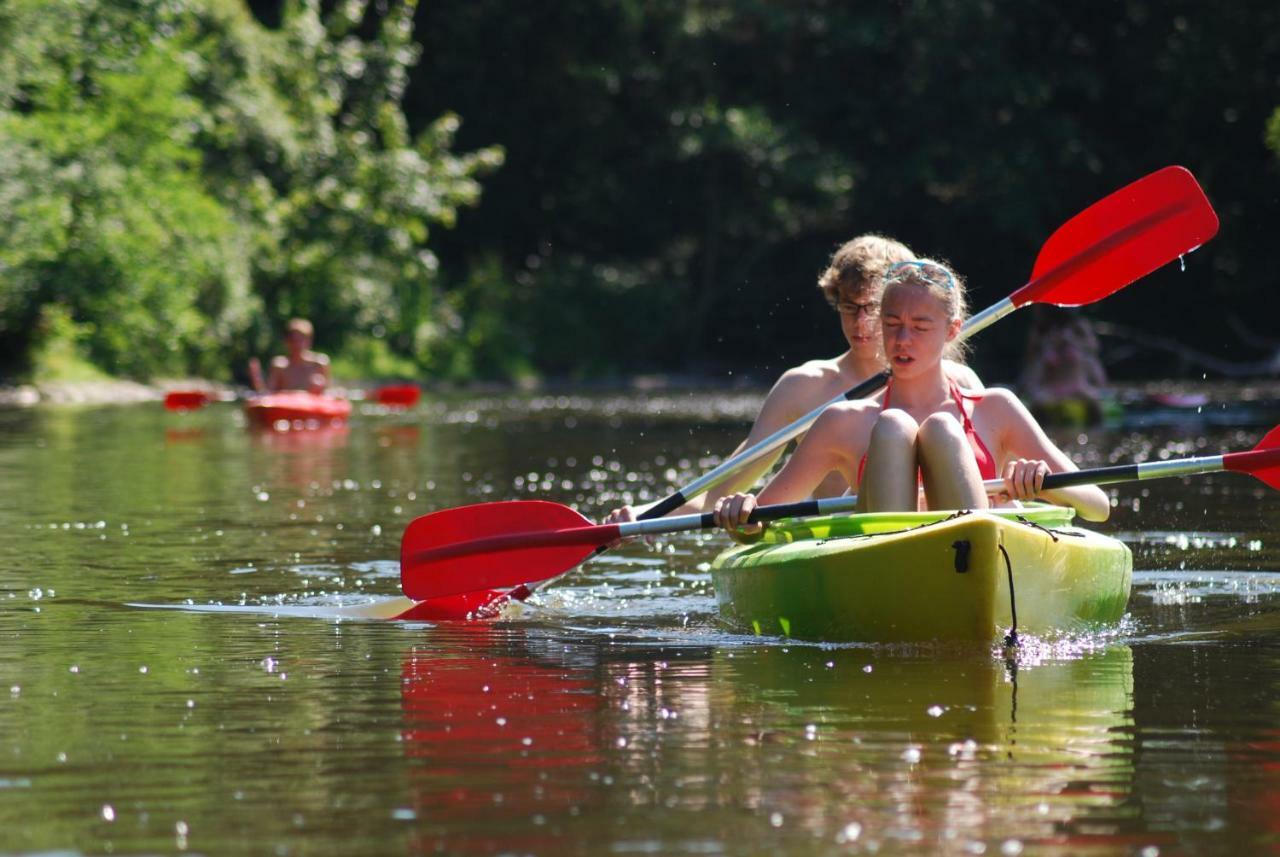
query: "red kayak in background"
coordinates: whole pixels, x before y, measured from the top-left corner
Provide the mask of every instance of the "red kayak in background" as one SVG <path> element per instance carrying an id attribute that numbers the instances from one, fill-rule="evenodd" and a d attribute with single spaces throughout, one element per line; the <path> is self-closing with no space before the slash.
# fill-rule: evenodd
<path id="1" fill-rule="evenodd" d="M 300 392 L 282 392 L 253 397 L 246 402 L 245 411 L 251 425 L 279 430 L 312 428 L 344 423 L 350 415 L 352 408 L 350 401 L 337 397 Z"/>

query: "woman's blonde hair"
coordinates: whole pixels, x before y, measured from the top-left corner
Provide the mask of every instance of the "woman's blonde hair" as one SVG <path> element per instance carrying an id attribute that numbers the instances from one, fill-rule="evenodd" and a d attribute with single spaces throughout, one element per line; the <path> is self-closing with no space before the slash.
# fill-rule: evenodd
<path id="1" fill-rule="evenodd" d="M 946 263 L 930 259 L 911 259 L 895 263 L 888 268 L 883 276 L 882 302 L 895 287 L 911 284 L 922 286 L 944 305 L 948 321 L 965 320 L 968 316 L 967 290 L 963 279 Z M 967 342 L 957 337 L 947 345 L 943 356 L 959 363 L 965 363 L 968 352 Z"/>
<path id="2" fill-rule="evenodd" d="M 832 256 L 828 265 L 818 278 L 818 285 L 827 301 L 833 306 L 839 301 L 839 287 L 879 289 L 882 277 L 893 264 L 915 258 L 913 252 L 902 243 L 881 235 L 869 233 L 854 238 L 841 245 Z"/>

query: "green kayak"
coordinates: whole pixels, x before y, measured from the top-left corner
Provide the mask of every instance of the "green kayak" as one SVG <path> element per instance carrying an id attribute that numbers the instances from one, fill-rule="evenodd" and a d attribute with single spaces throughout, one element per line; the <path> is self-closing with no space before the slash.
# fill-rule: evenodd
<path id="1" fill-rule="evenodd" d="M 1074 509 L 1037 505 L 1019 509 L 972 512 L 879 513 L 788 520 L 771 524 L 760 541 L 726 550 L 712 563 L 712 576 L 721 618 L 734 631 L 812 640 L 888 642 L 942 640 L 993 641 L 1015 626 L 1019 632 L 1041 635 L 1085 630 L 1116 622 L 1126 610 L 1132 578 L 1132 553 L 1121 541 L 1073 525 Z"/>

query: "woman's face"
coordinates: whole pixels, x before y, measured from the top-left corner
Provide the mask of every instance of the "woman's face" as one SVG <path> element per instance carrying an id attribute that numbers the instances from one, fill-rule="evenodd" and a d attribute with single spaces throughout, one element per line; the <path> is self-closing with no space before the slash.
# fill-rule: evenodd
<path id="1" fill-rule="evenodd" d="M 958 332 L 961 322 L 949 318 L 945 304 L 925 286 L 913 283 L 905 283 L 888 288 L 882 300 L 881 319 L 884 354 L 895 377 L 913 377 L 932 370 L 940 363 L 946 345 Z"/>
<path id="2" fill-rule="evenodd" d="M 852 287 L 839 286 L 837 308 L 839 313 L 842 331 L 854 356 L 865 359 L 876 359 L 880 354 L 879 310 L 880 306 L 876 290 L 863 285 Z"/>

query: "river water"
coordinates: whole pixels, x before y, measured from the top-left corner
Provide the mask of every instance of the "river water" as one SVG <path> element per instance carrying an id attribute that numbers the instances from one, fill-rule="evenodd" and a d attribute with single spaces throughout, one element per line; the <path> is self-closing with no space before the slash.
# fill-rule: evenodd
<path id="1" fill-rule="evenodd" d="M 496 622 L 434 623 L 350 619 L 350 614 L 399 596 L 398 538 L 412 518 L 437 509 L 497 499 L 547 498 L 595 515 L 621 501 L 651 499 L 705 471 L 743 434 L 760 395 L 681 392 L 574 397 L 474 396 L 430 401 L 405 414 L 359 410 L 346 430 L 276 434 L 250 431 L 233 404 L 179 416 L 152 405 L 0 410 L 0 854 L 976 854 L 1165 854 L 1276 853 L 1280 828 L 1280 495 L 1248 476 L 1227 473 L 1116 487 L 1113 518 L 1100 528 L 1132 546 L 1136 572 L 1129 614 L 1117 627 L 1089 636 L 1028 642 L 1022 651 L 819 644 L 729 634 L 718 626 L 707 564 L 727 542 L 716 534 L 687 534 L 625 545 L 589 562 Z M 1219 419 L 1056 434 L 1082 466 L 1250 448 L 1267 428 Z"/>

